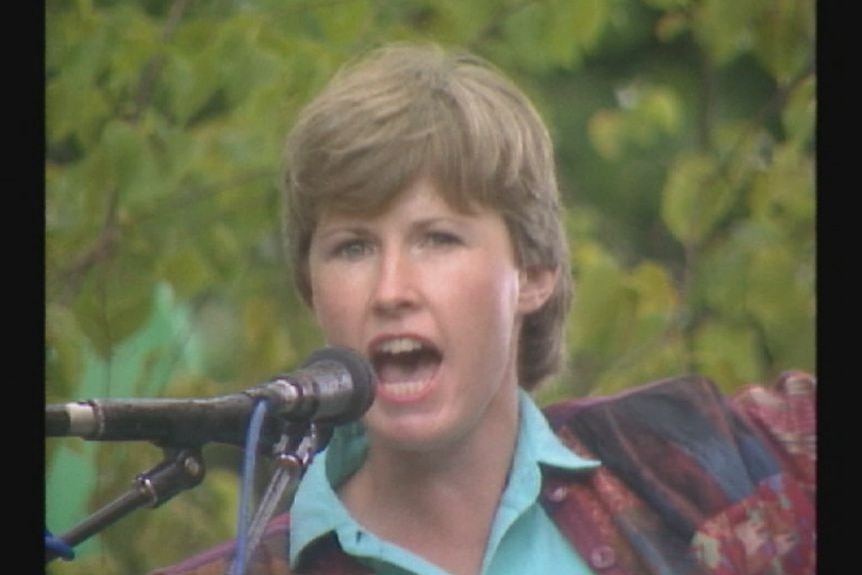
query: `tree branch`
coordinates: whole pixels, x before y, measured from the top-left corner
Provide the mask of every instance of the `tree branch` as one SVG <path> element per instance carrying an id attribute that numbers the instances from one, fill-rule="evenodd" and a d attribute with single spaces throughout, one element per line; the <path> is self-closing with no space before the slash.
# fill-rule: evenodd
<path id="1" fill-rule="evenodd" d="M 137 89 L 133 100 L 134 104 L 132 112 L 127 119 L 133 123 L 137 121 L 150 102 L 156 81 L 163 67 L 165 58 L 161 53 L 152 56 L 144 66 L 140 75 Z M 161 36 L 163 41 L 169 40 L 173 34 L 188 6 L 192 0 L 175 0 L 169 10 L 167 19 L 163 28 Z"/>

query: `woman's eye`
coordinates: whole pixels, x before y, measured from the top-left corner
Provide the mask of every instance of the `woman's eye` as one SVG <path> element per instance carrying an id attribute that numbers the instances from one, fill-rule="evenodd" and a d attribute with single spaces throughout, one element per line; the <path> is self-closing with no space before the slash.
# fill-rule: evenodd
<path id="1" fill-rule="evenodd" d="M 354 239 L 339 243 L 333 250 L 333 255 L 337 257 L 349 260 L 356 260 L 368 254 L 372 250 L 370 243 L 364 240 L 358 239 Z"/>
<path id="2" fill-rule="evenodd" d="M 460 239 L 457 235 L 447 232 L 435 231 L 437 232 L 430 232 L 424 237 L 423 242 L 425 245 L 435 247 L 445 247 L 457 245 L 461 243 Z"/>

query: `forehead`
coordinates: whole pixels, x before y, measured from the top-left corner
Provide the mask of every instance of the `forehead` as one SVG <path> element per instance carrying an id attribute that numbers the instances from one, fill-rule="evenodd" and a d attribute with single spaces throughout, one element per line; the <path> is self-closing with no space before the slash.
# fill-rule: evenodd
<path id="1" fill-rule="evenodd" d="M 385 202 L 378 202 L 372 205 L 334 203 L 322 207 L 317 223 L 318 227 L 345 220 L 373 220 L 394 216 L 421 217 L 449 215 L 454 217 L 477 215 L 484 211 L 493 212 L 494 210 L 479 207 L 475 202 L 466 202 L 452 194 L 446 194 L 445 189 L 430 178 L 420 177 L 390 196 Z"/>

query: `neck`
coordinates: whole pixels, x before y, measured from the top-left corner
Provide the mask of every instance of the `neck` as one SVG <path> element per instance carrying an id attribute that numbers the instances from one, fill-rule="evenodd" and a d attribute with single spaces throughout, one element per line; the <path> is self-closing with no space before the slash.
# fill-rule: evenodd
<path id="1" fill-rule="evenodd" d="M 479 571 L 491 525 L 505 484 L 513 456 L 518 432 L 518 407 L 516 394 L 503 394 L 494 400 L 505 403 L 496 407 L 508 414 L 506 418 L 491 417 L 456 444 L 434 451 L 413 452 L 392 450 L 377 444 L 370 436 L 368 455 L 363 465 L 340 489 L 341 498 L 356 519 L 378 535 L 414 552 L 453 573 L 475 573 Z"/>

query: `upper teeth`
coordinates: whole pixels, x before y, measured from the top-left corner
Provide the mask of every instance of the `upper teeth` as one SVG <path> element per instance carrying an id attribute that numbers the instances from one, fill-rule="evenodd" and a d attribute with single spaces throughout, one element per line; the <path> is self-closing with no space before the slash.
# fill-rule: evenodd
<path id="1" fill-rule="evenodd" d="M 378 351 L 388 353 L 403 353 L 416 351 L 422 348 L 422 344 L 417 340 L 405 337 L 392 339 L 382 342 L 378 347 Z"/>

